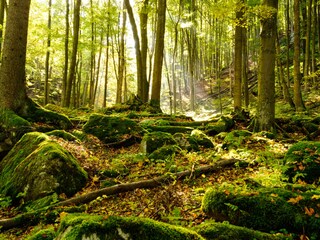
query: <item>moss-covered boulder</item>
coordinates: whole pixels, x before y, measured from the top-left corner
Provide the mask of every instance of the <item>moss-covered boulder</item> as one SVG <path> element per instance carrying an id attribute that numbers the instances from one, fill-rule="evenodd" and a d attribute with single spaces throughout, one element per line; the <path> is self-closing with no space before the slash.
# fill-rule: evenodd
<path id="1" fill-rule="evenodd" d="M 30 236 L 25 239 L 29 240 L 53 240 L 55 238 L 56 234 L 56 231 L 55 233 L 54 228 L 46 228 L 48 229 L 43 229 L 31 234 Z"/>
<path id="2" fill-rule="evenodd" d="M 70 214 L 65 217 L 61 223 L 56 240 L 67 240 L 90 239 L 110 240 L 119 239 L 132 239 L 155 240 L 191 240 L 204 239 L 194 231 L 184 228 L 148 219 L 133 217 L 123 218 L 125 217 L 108 217 L 93 215 L 86 215 Z"/>
<path id="3" fill-rule="evenodd" d="M 244 143 L 246 139 L 250 138 L 252 135 L 253 134 L 249 131 L 245 130 L 236 130 L 226 133 L 223 139 L 222 148 L 227 149 L 236 148 L 243 144 Z"/>
<path id="4" fill-rule="evenodd" d="M 310 239 L 319 239 L 320 235 L 320 231 L 319 227 L 320 221 L 319 217 L 320 209 L 318 204 L 320 203 L 320 191 L 296 192 L 279 188 L 264 188 L 250 189 L 246 187 L 242 187 L 225 184 L 219 187 L 209 189 L 205 194 L 202 204 L 202 210 L 209 216 L 218 221 L 228 221 L 233 224 L 265 232 L 276 231 L 284 229 L 290 232 L 300 234 L 304 231 Z"/>
<path id="5" fill-rule="evenodd" d="M 209 135 L 209 136 L 213 136 L 219 134 L 219 133 L 229 131 L 234 125 L 234 120 L 228 117 L 222 117 L 216 122 L 212 122 L 206 125 L 205 129 L 205 133 Z"/>
<path id="6" fill-rule="evenodd" d="M 301 141 L 291 146 L 285 156 L 284 162 L 285 162 L 286 169 L 283 174 L 288 177 L 290 182 L 294 182 L 298 180 L 304 181 L 308 183 L 313 183 L 320 184 L 320 142 L 305 141 Z"/>
<path id="7" fill-rule="evenodd" d="M 91 134 L 97 137 L 106 143 L 118 142 L 124 139 L 128 135 L 134 135 L 140 133 L 140 129 L 137 123 L 129 118 L 113 116 L 109 116 L 100 114 L 92 114 L 89 118 L 88 122 L 82 127 L 85 133 Z"/>
<path id="8" fill-rule="evenodd" d="M 234 225 L 230 224 L 226 222 L 223 223 L 211 221 L 198 225 L 192 229 L 194 230 L 206 239 L 211 240 L 211 239 L 218 240 L 247 240 L 251 239 L 260 240 L 288 240 L 293 238 L 284 236 L 277 234 L 270 234 Z"/>
<path id="9" fill-rule="evenodd" d="M 176 145 L 177 143 L 173 137 L 170 133 L 162 132 L 152 132 L 144 135 L 142 140 L 141 145 L 142 152 L 149 155 L 150 154 L 159 148 L 165 145 Z"/>
<path id="10" fill-rule="evenodd" d="M 54 193 L 60 194 L 61 193 L 71 196 L 85 186 L 87 178 L 87 174 L 79 165 L 76 159 L 56 142 L 51 140 L 46 134 L 36 132 L 32 132 L 24 135 L 8 154 L 0 163 L 0 193 L 12 197 L 15 202 L 21 198 L 26 201 L 35 200 Z"/>
<path id="11" fill-rule="evenodd" d="M 75 141 L 80 140 L 77 137 L 70 133 L 65 131 L 66 130 L 55 130 L 45 133 L 49 136 L 55 136 L 61 138 L 62 138 L 67 141 Z"/>
<path id="12" fill-rule="evenodd" d="M 181 148 L 179 146 L 175 145 L 166 145 L 157 149 L 151 153 L 148 157 L 151 160 L 167 160 L 171 158 L 174 154 L 181 152 Z"/>
<path id="13" fill-rule="evenodd" d="M 197 129 L 192 131 L 190 136 L 189 141 L 191 145 L 193 150 L 199 150 L 198 147 L 200 146 L 206 148 L 213 148 L 214 146 L 214 145 L 211 139 L 205 133 Z"/>

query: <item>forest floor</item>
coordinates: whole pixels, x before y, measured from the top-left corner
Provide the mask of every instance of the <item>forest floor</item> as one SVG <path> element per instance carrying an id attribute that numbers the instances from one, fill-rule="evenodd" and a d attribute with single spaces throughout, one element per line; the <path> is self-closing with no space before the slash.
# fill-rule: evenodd
<path id="1" fill-rule="evenodd" d="M 86 213 L 96 213 L 108 216 L 114 215 L 121 216 L 134 216 L 145 217 L 181 226 L 190 227 L 197 225 L 208 219 L 201 210 L 201 202 L 206 189 L 218 184 L 231 183 L 240 185 L 251 179 L 265 186 L 276 186 L 281 185 L 281 164 L 287 150 L 292 144 L 305 138 L 305 134 L 301 132 L 294 132 L 284 136 L 280 130 L 275 139 L 267 138 L 260 134 L 254 134 L 247 138 L 238 138 L 230 139 L 230 145 L 225 148 L 222 136 L 217 135 L 212 138 L 215 147 L 211 149 L 202 149 L 196 152 L 182 152 L 165 161 L 150 161 L 141 152 L 139 142 L 127 148 L 116 149 L 108 147 L 95 137 L 91 135 L 85 142 L 70 142 L 59 138 L 55 139 L 79 160 L 83 168 L 88 172 L 90 180 L 87 185 L 78 195 L 82 195 L 98 189 L 116 184 L 127 183 L 154 178 L 165 174 L 187 170 L 193 170 L 200 166 L 209 165 L 220 159 L 239 159 L 247 161 L 249 165 L 245 167 L 231 167 L 225 168 L 211 174 L 203 174 L 196 178 L 192 174 L 188 177 L 183 179 L 177 179 L 169 184 L 150 189 L 140 189 L 111 196 L 102 196 L 91 202 L 81 206 L 82 211 Z M 52 226 L 57 228 L 64 211 L 51 225 L 41 223 L 36 226 L 22 227 L 8 230 L 0 234 L 0 239 L 25 239 L 27 235 L 34 231 Z M 0 219 L 10 218 L 20 213 L 19 209 L 9 207 L 0 209 Z M 113 176 L 106 176 L 105 171 L 112 169 L 116 172 Z M 237 124 L 233 129 L 247 129 L 243 124 Z M 318 107 L 313 110 L 316 114 Z"/>

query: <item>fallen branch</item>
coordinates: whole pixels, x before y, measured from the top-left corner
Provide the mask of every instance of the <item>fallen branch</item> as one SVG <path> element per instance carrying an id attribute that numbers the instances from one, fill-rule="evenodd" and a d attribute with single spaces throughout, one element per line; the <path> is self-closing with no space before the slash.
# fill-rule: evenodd
<path id="1" fill-rule="evenodd" d="M 119 184 L 94 191 L 80 196 L 74 197 L 64 201 L 59 202 L 48 207 L 32 212 L 24 213 L 12 218 L 0 220 L 0 229 L 5 230 L 16 227 L 26 224 L 32 224 L 36 223 L 41 220 L 41 216 L 42 212 L 46 212 L 56 207 L 72 205 L 84 204 L 94 200 L 98 197 L 105 195 L 113 195 L 126 192 L 132 191 L 136 189 L 153 188 L 181 179 L 192 176 L 196 177 L 206 173 L 213 172 L 217 171 L 223 168 L 234 165 L 235 163 L 242 162 L 242 160 L 236 159 L 226 159 L 215 162 L 214 164 L 210 165 L 203 166 L 192 170 L 186 170 L 181 172 L 168 174 L 160 177 L 156 177 L 156 178 L 129 183 Z"/>

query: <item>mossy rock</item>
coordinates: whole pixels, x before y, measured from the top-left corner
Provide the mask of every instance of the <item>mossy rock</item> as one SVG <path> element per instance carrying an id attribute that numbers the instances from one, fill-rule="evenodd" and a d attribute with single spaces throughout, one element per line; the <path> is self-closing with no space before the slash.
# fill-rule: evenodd
<path id="1" fill-rule="evenodd" d="M 196 143 L 193 147 L 190 143 L 190 136 L 189 134 L 181 133 L 177 133 L 173 135 L 174 140 L 178 143 L 177 144 L 181 149 L 190 151 L 191 149 L 192 151 L 194 147 L 197 151 L 199 148 L 197 144 Z"/>
<path id="2" fill-rule="evenodd" d="M 226 222 L 223 223 L 211 221 L 199 225 L 193 228 L 194 230 L 206 239 L 223 240 L 247 240 L 251 239 L 260 240 L 288 240 L 293 238 L 278 235 L 265 233 L 260 231 L 256 231 L 251 229 L 230 224 Z"/>
<path id="3" fill-rule="evenodd" d="M 14 112 L 10 110 L 0 110 L 0 126 L 2 130 L 2 138 L 4 138 L 10 140 L 13 144 L 17 142 L 25 133 L 32 131 L 32 127 L 29 121 L 21 117 Z"/>
<path id="4" fill-rule="evenodd" d="M 62 138 L 67 141 L 75 141 L 80 140 L 77 137 L 70 133 L 65 131 L 66 130 L 55 130 L 45 133 L 49 136 L 55 136 L 61 138 Z"/>
<path id="5" fill-rule="evenodd" d="M 179 146 L 175 145 L 166 145 L 157 149 L 151 153 L 148 157 L 151 160 L 166 160 L 170 158 L 175 154 L 181 152 L 181 148 Z"/>
<path id="6" fill-rule="evenodd" d="M 246 139 L 247 139 L 252 136 L 252 133 L 250 131 L 244 130 L 235 130 L 225 134 L 222 145 L 222 148 L 227 149 L 238 147 L 244 143 Z M 221 134 L 220 132 L 220 136 L 222 136 Z"/>
<path id="7" fill-rule="evenodd" d="M 50 195 L 55 192 L 58 194 L 64 193 L 69 197 L 73 195 L 86 185 L 87 178 L 87 174 L 80 166 L 74 156 L 64 149 L 57 143 L 53 141 L 45 134 L 37 132 L 32 132 L 24 135 L 20 140 L 0 163 L 0 193 L 12 197 L 15 202 L 22 197 L 26 201 L 38 199 Z"/>
<path id="8" fill-rule="evenodd" d="M 89 134 L 91 134 L 97 137 L 101 140 L 107 143 L 117 142 L 122 140 L 124 136 L 128 134 L 133 135 L 140 133 L 140 129 L 137 123 L 129 118 L 113 116 L 109 116 L 100 114 L 91 114 L 88 121 L 83 127 L 83 131 Z"/>
<path id="9" fill-rule="evenodd" d="M 173 137 L 170 133 L 162 132 L 152 132 L 144 135 L 142 140 L 141 145 L 142 152 L 149 155 L 157 149 L 165 145 L 176 145 L 177 143 Z"/>
<path id="10" fill-rule="evenodd" d="M 71 134 L 81 141 L 89 140 L 88 139 L 88 137 L 86 133 L 80 130 L 74 129 L 76 130 L 72 130 Z"/>
<path id="11" fill-rule="evenodd" d="M 320 142 L 305 141 L 301 141 L 291 146 L 285 156 L 284 161 L 285 165 L 287 169 L 284 171 L 284 175 L 288 177 L 290 182 L 296 182 L 297 180 L 301 180 L 309 183 L 313 183 L 320 184 Z"/>
<path id="12" fill-rule="evenodd" d="M 214 146 L 214 145 L 209 136 L 208 136 L 203 132 L 197 129 L 192 131 L 190 136 L 189 141 L 193 149 L 196 150 L 198 149 L 198 146 L 201 146 L 205 148 L 213 148 Z"/>
<path id="13" fill-rule="evenodd" d="M 182 126 L 174 126 L 166 125 L 163 125 L 159 126 L 149 126 L 146 128 L 150 131 L 164 132 L 172 134 L 179 133 L 188 133 L 190 134 L 194 129 L 194 128 Z"/>
<path id="14" fill-rule="evenodd" d="M 209 136 L 213 136 L 218 134 L 222 132 L 226 132 L 230 130 L 234 125 L 234 123 L 233 119 L 226 117 L 222 117 L 216 122 L 209 123 L 205 128 L 205 131 Z"/>
<path id="15" fill-rule="evenodd" d="M 184 228 L 156 221 L 149 219 L 133 217 L 115 217 L 113 216 L 107 217 L 95 215 L 74 214 L 70 214 L 63 219 L 60 226 L 56 240 L 98 239 L 103 240 L 126 239 L 162 240 L 200 240 L 204 239 L 194 231 Z"/>
<path id="16" fill-rule="evenodd" d="M 233 224 L 265 232 L 278 231 L 284 229 L 293 233 L 302 234 L 303 228 L 308 237 L 317 237 L 313 239 L 319 239 L 320 235 L 320 230 L 319 228 L 320 220 L 317 216 L 319 209 L 318 205 L 320 201 L 318 197 L 320 193 L 319 191 L 295 192 L 279 188 L 262 188 L 253 189 L 225 184 L 219 187 L 210 189 L 206 192 L 202 202 L 202 210 L 209 216 L 218 221 L 227 221 Z M 306 211 L 312 209 L 315 211 L 312 214 L 308 215 Z"/>
<path id="17" fill-rule="evenodd" d="M 32 235 L 26 238 L 28 240 L 53 240 L 55 238 L 56 234 L 55 230 L 53 229 L 55 228 L 46 228 L 48 229 L 43 229 L 39 231 L 37 231 L 36 233 L 30 234 Z"/>

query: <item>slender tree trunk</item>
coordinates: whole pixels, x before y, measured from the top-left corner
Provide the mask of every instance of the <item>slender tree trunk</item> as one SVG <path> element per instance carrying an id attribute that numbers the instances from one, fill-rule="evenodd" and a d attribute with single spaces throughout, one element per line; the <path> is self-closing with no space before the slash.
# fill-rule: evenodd
<path id="1" fill-rule="evenodd" d="M 143 97 L 143 86 L 142 73 L 143 69 L 142 68 L 143 64 L 142 63 L 142 59 L 140 47 L 140 40 L 139 38 L 137 26 L 135 21 L 133 11 L 129 0 L 124 0 L 124 1 L 132 28 L 133 36 L 135 44 L 136 61 L 137 67 L 137 94 L 138 96 L 142 101 Z"/>
<path id="2" fill-rule="evenodd" d="M 234 86 L 233 90 L 234 102 L 234 111 L 240 111 L 242 107 L 242 65 L 243 57 L 242 59 L 243 53 L 243 42 L 242 44 L 243 38 L 242 30 L 243 28 L 243 19 L 244 13 L 243 8 L 244 8 L 243 4 L 244 4 L 243 0 L 239 0 L 241 1 L 238 1 L 238 5 L 240 5 L 240 9 L 236 12 L 236 17 L 235 38 L 235 47 L 234 52 L 235 50 L 234 71 Z"/>
<path id="3" fill-rule="evenodd" d="M 302 99 L 301 86 L 301 82 L 300 61 L 300 7 L 299 0 L 294 0 L 294 61 L 294 100 L 296 111 L 303 111 L 305 107 L 304 106 Z"/>
<path id="4" fill-rule="evenodd" d="M 80 23 L 80 14 L 81 0 L 76 0 L 74 11 L 73 33 L 73 40 L 72 53 L 71 60 L 67 82 L 66 95 L 66 101 L 65 105 L 66 107 L 70 107 L 71 96 L 72 88 L 75 78 L 75 72 L 77 56 L 78 44 L 79 35 Z"/>
<path id="5" fill-rule="evenodd" d="M 287 82 L 287 87 L 290 88 L 290 53 L 290 38 L 291 40 L 290 33 L 290 21 L 291 23 L 290 14 L 290 0 L 287 0 L 286 5 L 286 31 L 287 43 L 286 56 L 287 60 L 286 64 Z"/>
<path id="6" fill-rule="evenodd" d="M 142 99 L 140 99 L 144 102 L 148 102 L 149 94 L 149 83 L 147 79 L 147 63 L 148 43 L 148 33 L 147 29 L 148 21 L 148 12 L 149 0 L 144 0 L 143 2 L 143 6 L 141 10 L 139 15 L 140 17 L 140 26 L 141 46 L 141 69 L 142 67 L 141 77 L 142 85 L 141 83 Z"/>
<path id="7" fill-rule="evenodd" d="M 310 53 L 311 34 L 311 30 L 312 8 L 312 0 L 308 0 L 306 4 L 307 19 L 306 27 L 307 25 L 306 32 L 306 37 L 305 42 L 306 46 L 305 50 L 304 69 L 303 75 L 305 79 L 305 85 L 307 91 L 309 87 L 309 81 L 310 83 L 308 76 L 310 73 L 310 58 L 311 60 Z"/>
<path id="8" fill-rule="evenodd" d="M 10 4 L 8 9 L 8 13 L 6 23 L 6 28 L 3 47 L 2 62 L 0 73 L 0 108 L 5 109 L 10 109 L 16 112 L 22 112 L 26 110 L 24 107 L 27 99 L 26 88 L 26 76 L 25 72 L 26 54 L 28 27 L 30 0 L 10 0 Z"/>
<path id="9" fill-rule="evenodd" d="M 6 0 L 0 0 L 0 25 L 3 26 L 4 26 L 5 11 L 6 5 Z M 3 27 L 1 27 L 0 30 L 0 60 L 1 58 L 2 50 L 3 34 Z"/>
<path id="10" fill-rule="evenodd" d="M 164 37 L 165 33 L 166 11 L 166 0 L 158 0 L 158 10 L 157 19 L 158 17 L 156 32 L 156 38 L 155 53 L 152 80 L 151 106 L 152 105 L 160 109 L 160 100 L 161 86 L 162 68 L 164 52 Z"/>
<path id="11" fill-rule="evenodd" d="M 274 131 L 275 105 L 275 58 L 276 56 L 275 45 L 277 33 L 277 18 L 278 0 L 263 0 L 262 5 L 266 7 L 275 9 L 276 11 L 268 18 L 261 19 L 261 26 L 262 28 L 260 36 L 261 38 L 261 42 L 259 68 L 258 91 L 258 103 L 257 116 L 255 130 L 258 131 Z"/>
<path id="12" fill-rule="evenodd" d="M 48 104 L 49 100 L 49 79 L 50 73 L 49 75 L 50 69 L 50 57 L 51 39 L 51 30 L 52 6 L 52 0 L 49 0 L 48 17 L 48 30 L 47 47 L 45 65 L 45 76 L 44 95 L 44 103 L 45 105 Z"/>
<path id="13" fill-rule="evenodd" d="M 118 104 L 120 104 L 122 101 L 123 88 L 125 64 L 125 42 L 126 22 L 126 12 L 123 12 L 122 17 L 122 24 L 119 47 L 118 75 L 117 82 L 116 102 Z"/>
<path id="14" fill-rule="evenodd" d="M 70 7 L 69 0 L 66 0 L 66 7 L 65 26 L 65 35 L 64 52 L 65 56 L 64 57 L 64 68 L 62 86 L 62 105 L 65 106 L 66 106 L 66 94 L 67 84 L 68 72 L 69 54 L 69 33 L 70 29 L 69 22 L 69 15 Z"/>
<path id="15" fill-rule="evenodd" d="M 107 96 L 108 84 L 109 60 L 109 51 L 110 39 L 109 41 L 110 35 L 110 24 L 108 21 L 107 25 L 106 40 L 106 44 L 105 61 L 105 71 L 104 86 L 103 103 L 103 108 L 106 108 Z M 108 0 L 108 9 L 110 9 L 111 3 L 111 2 L 112 1 Z M 110 17 L 109 13 L 108 11 L 108 16 Z"/>

